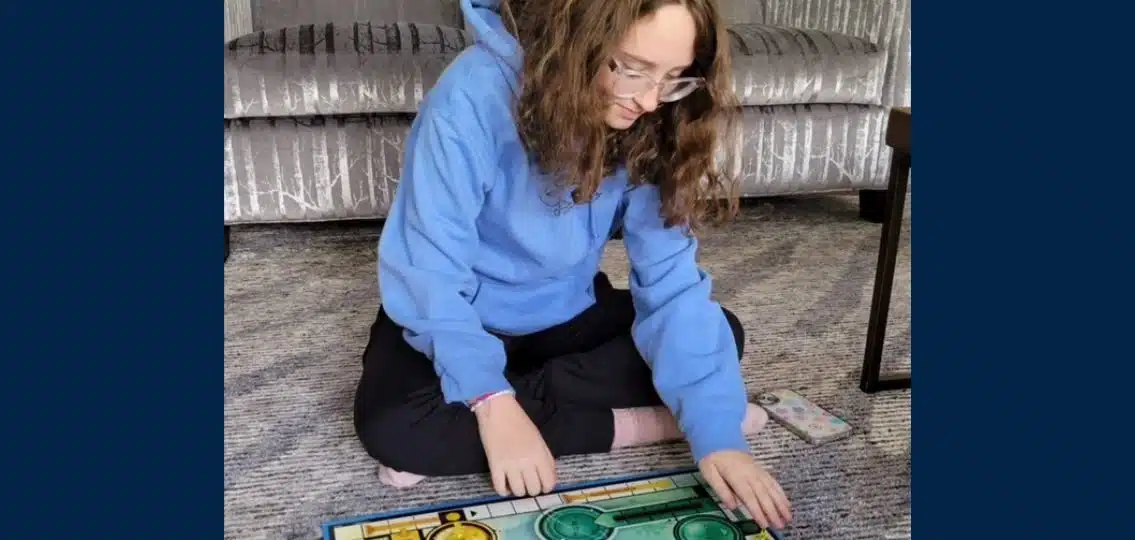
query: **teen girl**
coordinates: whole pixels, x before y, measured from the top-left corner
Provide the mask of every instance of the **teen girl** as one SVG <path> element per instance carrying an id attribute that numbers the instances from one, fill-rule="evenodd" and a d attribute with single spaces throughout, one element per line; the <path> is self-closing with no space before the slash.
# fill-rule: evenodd
<path id="1" fill-rule="evenodd" d="M 746 436 L 762 428 L 768 417 L 748 400 L 739 367 L 744 334 L 736 317 L 711 300 L 711 279 L 695 262 L 697 227 L 732 213 L 731 181 L 720 168 L 727 145 L 719 142 L 735 111 L 728 65 L 728 43 L 714 0 L 462 0 L 463 16 L 478 38 L 446 71 L 421 106 L 407 141 L 403 175 L 380 238 L 378 268 L 382 305 L 371 331 L 355 405 L 355 426 L 364 447 L 381 464 L 380 477 L 389 484 L 410 485 L 423 477 L 488 472 L 500 494 L 537 495 L 555 486 L 554 458 L 685 437 L 704 477 L 728 506 L 745 505 L 762 526 L 785 526 L 791 511 L 781 487 L 750 453 Z M 620 230 L 631 266 L 629 290 L 616 290 L 598 269 L 603 247 Z"/>

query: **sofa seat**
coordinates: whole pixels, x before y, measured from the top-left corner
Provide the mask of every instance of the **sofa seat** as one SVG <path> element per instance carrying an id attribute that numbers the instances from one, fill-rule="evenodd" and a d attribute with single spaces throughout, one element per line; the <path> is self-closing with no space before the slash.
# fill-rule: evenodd
<path id="1" fill-rule="evenodd" d="M 734 76 L 734 88 L 743 106 L 819 104 L 881 105 L 887 58 L 886 52 L 868 40 L 833 32 L 756 24 L 734 24 L 729 27 Z"/>
<path id="2" fill-rule="evenodd" d="M 224 119 L 224 223 L 314 222 L 345 219 L 367 219 L 385 215 L 392 201 L 401 172 L 404 145 L 413 119 L 411 114 L 361 115 Z"/>
<path id="3" fill-rule="evenodd" d="M 225 119 L 366 114 L 414 113 L 428 90 L 457 55 L 472 42 L 471 34 L 464 30 L 440 25 L 411 23 L 379 24 L 361 22 L 347 25 L 304 25 L 277 30 L 255 32 L 231 41 L 225 49 Z"/>
<path id="4" fill-rule="evenodd" d="M 402 170 L 404 145 L 414 116 L 410 114 L 314 116 L 314 117 L 226 119 L 224 134 L 224 218 L 226 223 L 313 222 L 344 219 L 367 219 L 387 214 Z M 851 189 L 856 178 L 885 176 L 885 166 L 876 158 L 873 134 L 886 123 L 875 107 L 839 104 L 827 105 L 809 104 L 744 108 L 742 119 L 738 173 L 747 180 L 742 195 L 786 195 Z M 800 150 L 798 144 L 809 139 L 817 150 Z"/>

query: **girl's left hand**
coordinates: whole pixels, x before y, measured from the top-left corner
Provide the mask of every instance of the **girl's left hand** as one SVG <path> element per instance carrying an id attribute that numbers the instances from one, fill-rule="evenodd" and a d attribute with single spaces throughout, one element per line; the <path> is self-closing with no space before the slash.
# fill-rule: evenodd
<path id="1" fill-rule="evenodd" d="M 758 524 L 765 528 L 773 527 L 782 529 L 791 519 L 791 509 L 786 496 L 776 480 L 746 452 L 731 450 L 723 450 L 711 454 L 703 458 L 698 465 L 702 475 L 727 508 L 735 509 L 739 503 L 745 506 Z"/>

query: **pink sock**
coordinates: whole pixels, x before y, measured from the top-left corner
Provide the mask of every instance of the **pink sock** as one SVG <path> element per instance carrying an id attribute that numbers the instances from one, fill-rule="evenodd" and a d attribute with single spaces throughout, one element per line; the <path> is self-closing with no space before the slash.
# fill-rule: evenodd
<path id="1" fill-rule="evenodd" d="M 745 417 L 742 423 L 742 431 L 747 435 L 753 435 L 759 432 L 767 423 L 769 418 L 767 413 L 764 409 L 757 405 L 752 403 L 748 403 Z"/>
<path id="2" fill-rule="evenodd" d="M 611 448 L 620 448 L 680 439 L 682 434 L 673 415 L 664 407 L 642 407 L 640 408 L 614 409 L 612 412 L 614 421 L 614 438 Z"/>
<path id="3" fill-rule="evenodd" d="M 614 420 L 614 439 L 611 448 L 621 448 L 682 439 L 682 434 L 674 417 L 666 407 L 658 407 L 616 409 L 612 411 Z M 767 413 L 757 405 L 749 403 L 746 409 L 746 414 L 741 426 L 744 434 L 751 435 L 760 431 L 768 421 Z"/>
<path id="4" fill-rule="evenodd" d="M 381 483 L 385 485 L 397 488 L 409 487 L 415 485 L 425 479 L 426 477 L 412 473 L 397 471 L 383 465 L 379 465 L 378 472 L 378 476 Z"/>

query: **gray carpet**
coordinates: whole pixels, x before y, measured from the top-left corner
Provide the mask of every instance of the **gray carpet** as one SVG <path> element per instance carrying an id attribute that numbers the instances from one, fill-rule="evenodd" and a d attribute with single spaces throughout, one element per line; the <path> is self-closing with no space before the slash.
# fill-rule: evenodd
<path id="1" fill-rule="evenodd" d="M 225 267 L 224 466 L 225 537 L 231 539 L 317 538 L 323 520 L 492 494 L 486 479 L 479 476 L 430 480 L 410 490 L 389 490 L 376 482 L 374 466 L 353 437 L 350 409 L 367 332 L 378 305 L 375 275 L 376 223 L 272 226 L 233 229 L 233 254 Z M 717 298 L 737 314 L 747 329 L 745 377 L 750 389 L 793 388 L 841 415 L 860 430 L 852 439 L 813 448 L 775 424 L 750 440 L 754 451 L 774 472 L 794 503 L 795 523 L 785 532 L 794 539 L 910 537 L 910 392 L 866 396 L 857 389 L 880 227 L 858 219 L 854 198 L 825 196 L 767 201 L 748 207 L 739 222 L 704 238 L 701 260 L 717 279 Z M 689 454 L 682 443 L 559 460 L 559 478 L 571 483 L 689 465 Z M 910 368 L 910 210 L 893 295 L 884 369 Z M 625 286 L 627 260 L 619 242 L 613 242 L 602 265 L 616 283 Z"/>

